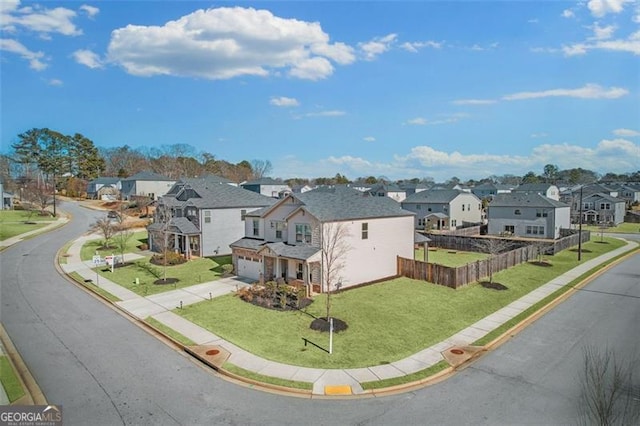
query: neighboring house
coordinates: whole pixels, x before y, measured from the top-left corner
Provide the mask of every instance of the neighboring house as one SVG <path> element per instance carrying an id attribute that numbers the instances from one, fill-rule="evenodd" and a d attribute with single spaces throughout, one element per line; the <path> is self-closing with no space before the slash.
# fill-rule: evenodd
<path id="1" fill-rule="evenodd" d="M 582 223 L 587 224 L 595 224 L 604 223 L 616 225 L 624 222 L 626 208 L 626 204 L 625 200 L 603 193 L 598 193 L 587 195 L 582 195 L 582 210 L 579 198 L 574 198 L 571 214 L 573 223 L 579 223 L 580 214 L 582 213 Z"/>
<path id="2" fill-rule="evenodd" d="M 183 179 L 174 184 L 167 193 L 158 200 L 153 224 L 149 226 L 150 247 L 157 252 L 164 243 L 156 238 L 163 238 L 165 228 L 169 230 L 169 246 L 188 257 L 195 256 L 210 256 L 231 254 L 230 244 L 243 236 L 245 227 L 244 220 L 246 214 L 254 210 L 273 204 L 276 200 L 208 177 L 204 179 Z"/>
<path id="3" fill-rule="evenodd" d="M 0 194 L 2 198 L 2 203 L 1 208 L 4 209 L 13 209 L 13 194 L 8 192 L 5 192 L 4 188 L 4 184 L 1 180 L 0 183 Z"/>
<path id="4" fill-rule="evenodd" d="M 475 194 L 458 190 L 433 189 L 427 191 L 423 191 L 410 195 L 401 203 L 402 208 L 415 214 L 415 228 L 428 230 L 453 230 L 463 227 L 482 223 L 482 206 L 481 201 Z"/>
<path id="5" fill-rule="evenodd" d="M 116 199 L 120 197 L 121 183 L 121 179 L 117 177 L 100 177 L 91 181 L 87 185 L 87 198 L 94 199 Z"/>
<path id="6" fill-rule="evenodd" d="M 373 197 L 348 187 L 319 188 L 302 194 L 291 194 L 270 207 L 248 214 L 245 223 L 245 237 L 231 244 L 233 251 L 233 263 L 238 275 L 256 280 L 283 280 L 291 284 L 305 286 L 309 291 L 318 292 L 326 291 L 325 261 L 322 250 L 331 235 L 341 228 L 344 234 L 339 239 L 349 250 L 337 261 L 343 265 L 334 283 L 340 282 L 340 287 L 344 288 L 383 279 L 397 275 L 397 256 L 413 258 L 414 237 L 413 214 L 401 208 L 399 204 L 387 197 Z M 331 250 L 325 250 L 325 254 L 331 254 Z"/>
<path id="7" fill-rule="evenodd" d="M 283 191 L 291 191 L 291 188 L 289 186 L 282 182 L 277 181 L 271 178 L 261 178 L 259 179 L 242 183 L 240 186 L 245 189 L 256 193 L 275 198 L 278 198 L 279 194 Z"/>
<path id="8" fill-rule="evenodd" d="M 310 191 L 314 189 L 314 187 L 307 185 L 296 185 L 291 188 L 291 189 L 293 193 L 304 193 Z"/>
<path id="9" fill-rule="evenodd" d="M 493 197 L 498 194 L 509 193 L 513 190 L 513 186 L 491 183 L 484 183 L 474 186 L 470 191 L 479 198 L 482 199 L 489 199 Z"/>
<path id="10" fill-rule="evenodd" d="M 556 185 L 545 183 L 531 183 L 527 184 L 522 184 L 512 189 L 511 193 L 521 193 L 538 194 L 557 201 L 560 201 L 560 193 L 559 189 Z"/>
<path id="11" fill-rule="evenodd" d="M 608 186 L 618 194 L 616 195 L 611 193 L 609 194 L 621 199 L 625 200 L 627 209 L 630 209 L 634 203 L 640 203 L 640 183 L 615 183 Z"/>
<path id="12" fill-rule="evenodd" d="M 405 191 L 406 196 L 408 196 L 418 192 L 422 192 L 431 188 L 427 185 L 420 183 L 404 182 L 400 182 L 398 185 L 401 189 Z"/>
<path id="13" fill-rule="evenodd" d="M 121 180 L 121 192 L 124 199 L 128 200 L 130 196 L 147 196 L 152 200 L 156 200 L 160 197 L 166 194 L 176 181 L 176 180 L 163 176 L 159 174 L 147 171 L 143 171 L 132 176 Z"/>
<path id="14" fill-rule="evenodd" d="M 570 206 L 564 203 L 536 193 L 517 192 L 509 194 L 497 194 L 488 205 L 488 234 L 547 239 L 555 239 L 560 238 L 560 230 L 570 228 Z"/>
<path id="15" fill-rule="evenodd" d="M 405 190 L 401 189 L 398 185 L 392 184 L 374 184 L 367 192 L 372 196 L 386 196 L 398 202 L 403 201 L 407 195 Z"/>

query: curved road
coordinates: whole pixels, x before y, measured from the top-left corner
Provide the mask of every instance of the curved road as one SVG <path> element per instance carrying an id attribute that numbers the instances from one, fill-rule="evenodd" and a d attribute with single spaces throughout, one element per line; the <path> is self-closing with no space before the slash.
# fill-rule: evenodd
<path id="1" fill-rule="evenodd" d="M 172 424 L 199 425 L 278 425 L 289 424 L 340 425 L 505 424 L 528 423 L 545 424 L 574 423 L 578 413 L 578 376 L 584 345 L 607 345 L 627 359 L 640 359 L 638 328 L 640 321 L 640 255 L 636 255 L 602 275 L 551 312 L 503 345 L 444 382 L 412 392 L 379 398 L 336 400 L 296 398 L 259 391 L 223 380 L 182 353 L 176 352 L 113 310 L 59 276 L 54 267 L 54 253 L 66 242 L 84 233 L 99 214 L 67 202 L 61 207 L 75 216 L 70 224 L 60 229 L 8 248 L 0 256 L 2 286 L 0 319 L 49 401 L 63 406 L 65 425 Z"/>

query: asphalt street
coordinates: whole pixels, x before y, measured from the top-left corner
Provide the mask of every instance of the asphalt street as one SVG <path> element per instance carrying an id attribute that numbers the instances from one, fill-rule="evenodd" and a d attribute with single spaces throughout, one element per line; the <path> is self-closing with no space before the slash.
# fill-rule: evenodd
<path id="1" fill-rule="evenodd" d="M 65 425 L 172 424 L 197 425 L 361 425 L 560 424 L 575 423 L 581 409 L 578 402 L 579 375 L 584 347 L 590 345 L 609 348 L 625 360 L 640 360 L 640 337 L 637 332 L 640 321 L 640 255 L 636 255 L 608 271 L 503 345 L 445 381 L 419 390 L 380 398 L 338 400 L 306 399 L 268 393 L 224 380 L 186 355 L 167 346 L 120 314 L 61 277 L 54 267 L 55 252 L 66 242 L 86 232 L 89 226 L 101 213 L 81 208 L 76 203 L 65 203 L 60 207 L 74 215 L 71 223 L 63 228 L 10 247 L 0 254 L 2 289 L 0 319 L 50 403 L 63 405 Z"/>

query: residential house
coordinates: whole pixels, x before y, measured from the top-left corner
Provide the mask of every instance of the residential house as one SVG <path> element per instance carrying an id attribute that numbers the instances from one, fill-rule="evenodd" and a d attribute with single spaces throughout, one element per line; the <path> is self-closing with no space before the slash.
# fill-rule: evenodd
<path id="1" fill-rule="evenodd" d="M 0 194 L 2 198 L 2 202 L 1 209 L 13 209 L 13 194 L 5 191 L 4 182 L 3 184 L 2 179 L 0 179 Z"/>
<path id="2" fill-rule="evenodd" d="M 626 203 L 624 199 L 619 198 L 603 193 L 596 193 L 582 196 L 582 206 L 580 206 L 580 198 L 575 198 L 574 201 L 571 214 L 573 223 L 579 223 L 580 214 L 582 214 L 582 223 L 587 224 L 598 224 L 603 223 L 617 225 L 625 221 Z"/>
<path id="3" fill-rule="evenodd" d="M 283 191 L 291 191 L 291 188 L 286 184 L 272 178 L 265 177 L 240 184 L 241 187 L 247 190 L 267 196 L 275 198 L 278 198 L 280 193 Z"/>
<path id="4" fill-rule="evenodd" d="M 616 194 L 609 193 L 609 194 L 621 199 L 625 200 L 627 209 L 630 209 L 632 205 L 640 203 L 640 183 L 614 183 L 608 185 L 611 190 L 616 192 Z"/>
<path id="5" fill-rule="evenodd" d="M 401 203 L 402 208 L 415 214 L 415 228 L 428 230 L 452 230 L 482 223 L 482 207 L 481 200 L 473 193 L 457 190 L 433 189 L 416 193 L 409 196 Z"/>
<path id="6" fill-rule="evenodd" d="M 160 197 L 166 194 L 175 183 L 177 181 L 153 172 L 143 171 L 127 178 L 121 180 L 121 188 L 122 198 L 128 200 L 130 196 L 147 196 L 152 200 L 156 200 Z"/>
<path id="7" fill-rule="evenodd" d="M 556 185 L 545 183 L 528 183 L 526 184 L 522 184 L 512 189 L 511 193 L 526 193 L 539 194 L 551 199 L 558 201 L 560 200 L 560 193 L 559 189 Z"/>
<path id="8" fill-rule="evenodd" d="M 331 285 L 344 288 L 383 279 L 397 275 L 397 256 L 413 258 L 414 237 L 413 214 L 401 208 L 400 204 L 387 197 L 372 197 L 351 188 L 338 186 L 331 188 L 321 188 L 301 194 L 291 194 L 272 206 L 248 214 L 245 223 L 245 237 L 231 244 L 233 251 L 233 262 L 238 275 L 257 280 L 283 280 L 291 284 L 305 286 L 309 291 L 316 292 L 327 291 L 327 268 L 332 263 L 326 258 L 339 254 L 329 247 L 330 240 L 335 237 L 346 250 L 332 266 L 341 265 L 335 273 Z"/>
<path id="9" fill-rule="evenodd" d="M 498 184 L 489 182 L 474 186 L 471 190 L 471 192 L 481 199 L 489 199 L 493 198 L 496 194 L 510 193 L 514 186 Z"/>
<path id="10" fill-rule="evenodd" d="M 519 192 L 508 194 L 497 194 L 488 205 L 488 234 L 547 239 L 555 239 L 560 238 L 560 230 L 570 228 L 570 206 L 561 202 L 537 193 Z"/>
<path id="11" fill-rule="evenodd" d="M 164 238 L 164 230 L 167 230 L 169 246 L 188 257 L 195 256 L 210 256 L 231 254 L 230 244 L 243 236 L 245 227 L 245 215 L 254 210 L 274 204 L 274 199 L 210 178 L 197 178 L 193 179 L 182 179 L 175 183 L 168 193 L 158 199 L 154 223 L 149 226 L 150 246 L 153 250 L 160 251 L 163 242 L 157 238 Z"/>
<path id="12" fill-rule="evenodd" d="M 412 195 L 412 194 L 430 189 L 428 185 L 420 183 L 414 183 L 405 181 L 397 183 L 399 184 L 397 185 L 405 192 L 406 196 Z"/>
<path id="13" fill-rule="evenodd" d="M 386 184 L 374 184 L 367 192 L 372 196 L 386 196 L 398 202 L 403 201 L 407 195 L 405 190 L 401 189 L 398 185 L 394 184 Z"/>
<path id="14" fill-rule="evenodd" d="M 105 199 L 114 200 L 120 198 L 121 184 L 121 179 L 117 177 L 100 177 L 90 181 L 87 185 L 87 198 L 94 199 Z"/>

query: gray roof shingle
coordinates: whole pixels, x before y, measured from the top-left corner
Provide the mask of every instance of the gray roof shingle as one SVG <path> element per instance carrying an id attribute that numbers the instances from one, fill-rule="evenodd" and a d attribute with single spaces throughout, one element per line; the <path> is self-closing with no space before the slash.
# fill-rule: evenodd
<path id="1" fill-rule="evenodd" d="M 557 201 L 537 193 L 519 192 L 513 193 L 497 194 L 494 198 L 488 205 L 489 208 L 494 207 L 525 207 L 546 208 L 551 207 L 558 208 L 569 207 L 569 205 L 559 201 Z"/>
<path id="2" fill-rule="evenodd" d="M 260 207 L 270 206 L 276 202 L 276 200 L 248 190 L 224 183 L 217 182 L 206 179 L 196 179 L 184 179 L 174 185 L 174 187 L 168 192 L 172 195 L 162 197 L 162 202 L 168 205 L 177 206 L 184 204 L 192 205 L 197 207 L 206 209 L 225 208 Z M 176 191 L 176 186 L 180 187 Z"/>
<path id="3" fill-rule="evenodd" d="M 465 192 L 458 190 L 436 189 L 421 191 L 413 194 L 407 197 L 402 203 L 432 203 L 437 204 L 450 203 L 454 199 L 461 194 L 465 194 Z"/>

